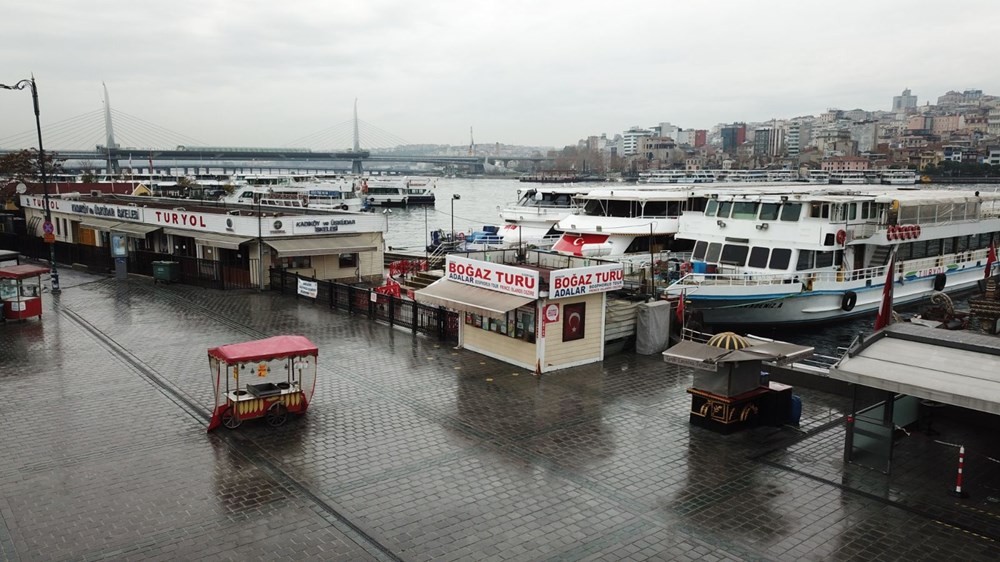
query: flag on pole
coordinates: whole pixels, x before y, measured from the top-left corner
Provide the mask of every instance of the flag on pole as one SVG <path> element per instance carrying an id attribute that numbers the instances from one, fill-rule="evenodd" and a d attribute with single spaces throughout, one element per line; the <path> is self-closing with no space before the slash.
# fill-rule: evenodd
<path id="1" fill-rule="evenodd" d="M 996 246 L 995 242 L 991 238 L 991 243 L 989 248 L 985 270 L 984 278 L 987 279 L 991 276 L 993 264 L 997 261 Z"/>
<path id="2" fill-rule="evenodd" d="M 898 246 L 893 246 L 886 270 L 886 277 L 881 302 L 876 319 L 874 327 L 875 331 L 881 330 L 890 324 L 892 320 L 892 308 L 894 281 L 895 259 Z"/>
<path id="3" fill-rule="evenodd" d="M 683 327 L 685 301 L 685 297 L 684 293 L 681 293 L 677 306 L 676 311 L 676 318 L 678 323 Z"/>

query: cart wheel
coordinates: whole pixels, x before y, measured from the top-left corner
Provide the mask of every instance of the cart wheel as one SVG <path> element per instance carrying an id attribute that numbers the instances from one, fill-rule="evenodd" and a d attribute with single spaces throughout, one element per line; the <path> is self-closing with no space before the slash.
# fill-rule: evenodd
<path id="1" fill-rule="evenodd" d="M 237 417 L 233 408 L 229 407 L 223 412 L 222 417 L 222 423 L 226 428 L 230 429 L 234 429 L 240 426 L 243 421 Z"/>
<path id="2" fill-rule="evenodd" d="M 281 403 L 276 401 L 268 410 L 266 416 L 266 420 L 269 425 L 275 427 L 281 426 L 287 421 L 288 415 L 288 409 Z"/>

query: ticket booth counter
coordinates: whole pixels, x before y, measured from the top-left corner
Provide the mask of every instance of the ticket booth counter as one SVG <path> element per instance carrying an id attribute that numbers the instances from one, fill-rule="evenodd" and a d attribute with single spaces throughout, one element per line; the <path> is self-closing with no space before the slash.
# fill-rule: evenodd
<path id="1" fill-rule="evenodd" d="M 42 306 L 41 295 L 42 291 L 41 276 L 50 272 L 49 268 L 32 265 L 14 265 L 16 266 L 0 267 L 0 299 L 2 303 L 4 320 L 23 320 L 42 315 Z"/>

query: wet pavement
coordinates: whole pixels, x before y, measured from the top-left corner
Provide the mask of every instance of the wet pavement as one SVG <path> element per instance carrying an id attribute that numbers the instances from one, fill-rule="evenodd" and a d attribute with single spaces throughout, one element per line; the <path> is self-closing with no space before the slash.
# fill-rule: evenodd
<path id="1" fill-rule="evenodd" d="M 761 428 L 724 437 L 688 424 L 690 371 L 664 364 L 659 356 L 616 355 L 602 363 L 535 377 L 531 372 L 425 338 L 273 293 L 214 291 L 179 285 L 157 285 L 139 276 L 122 282 L 69 270 L 61 272 L 62 295 L 46 297 L 43 319 L 0 324 L 0 447 L 0 560 L 191 559 L 234 560 L 547 560 L 938 559 L 995 560 L 1000 557 L 1000 444 L 993 434 L 945 420 L 935 421 L 933 437 L 918 431 L 898 442 L 891 476 L 842 462 L 844 398 L 799 388 L 805 406 L 800 429 Z M 277 429 L 251 421 L 234 431 L 204 432 L 212 400 L 206 353 L 207 347 L 286 333 L 304 334 L 320 347 L 318 389 L 307 415 Z M 958 443 L 966 445 L 966 499 L 952 498 Z"/>

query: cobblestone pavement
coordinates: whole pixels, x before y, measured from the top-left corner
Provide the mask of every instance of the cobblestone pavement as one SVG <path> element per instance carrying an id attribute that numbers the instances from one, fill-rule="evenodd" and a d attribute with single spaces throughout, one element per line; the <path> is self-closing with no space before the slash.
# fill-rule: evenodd
<path id="1" fill-rule="evenodd" d="M 0 560 L 152 559 L 485 560 L 999 559 L 1000 547 L 1000 445 L 994 437 L 955 423 L 937 422 L 935 438 L 916 431 L 899 442 L 891 477 L 842 462 L 844 398 L 798 388 L 805 408 L 800 429 L 761 428 L 725 437 L 688 425 L 690 372 L 653 358 L 621 353 L 602 363 L 535 377 L 531 372 L 382 325 L 273 293 L 221 292 L 134 278 L 121 282 L 68 270 L 62 272 L 63 294 L 46 298 L 44 319 L 0 324 L 0 390 L 3 394 L 0 469 Z M 278 429 L 250 421 L 235 431 L 204 432 L 212 401 L 205 349 L 211 346 L 285 333 L 305 334 L 320 347 L 320 374 L 309 414 Z M 950 498 L 959 441 L 967 447 L 967 499 Z"/>

